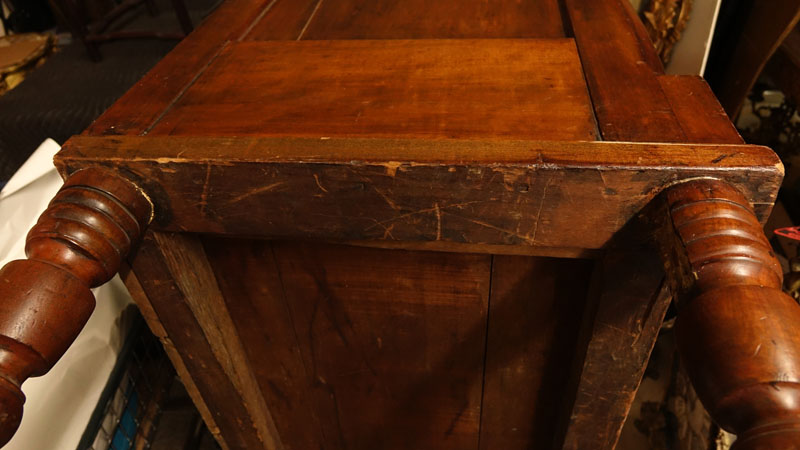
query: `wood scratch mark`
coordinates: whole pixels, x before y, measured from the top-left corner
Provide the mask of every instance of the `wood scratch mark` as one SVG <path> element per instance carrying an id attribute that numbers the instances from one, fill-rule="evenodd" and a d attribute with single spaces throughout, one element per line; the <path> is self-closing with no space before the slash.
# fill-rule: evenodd
<path id="1" fill-rule="evenodd" d="M 754 357 L 758 355 L 762 347 L 762 344 L 759 344 L 756 348 L 754 353 L 753 356 Z"/>
<path id="2" fill-rule="evenodd" d="M 366 228 L 365 231 L 367 231 L 372 228 L 376 226 L 383 226 L 388 223 L 394 222 L 402 219 L 421 214 L 435 212 L 437 208 L 433 207 L 434 208 L 426 208 L 419 210 L 400 215 L 380 222 L 376 221 L 376 223 Z M 472 204 L 479 203 L 483 203 L 483 201 L 478 200 L 476 201 L 472 201 L 441 206 L 439 207 L 440 211 L 452 208 L 460 208 Z M 400 210 L 396 208 L 394 209 Z"/>
<path id="3" fill-rule="evenodd" d="M 437 202 L 434 204 L 437 220 L 437 235 L 436 240 L 439 241 L 441 240 L 441 231 L 442 225 L 441 212 Z"/>
<path id="4" fill-rule="evenodd" d="M 376 187 L 373 184 L 373 189 L 382 197 L 393 210 L 399 211 L 400 209 L 388 196 Z"/>
<path id="5" fill-rule="evenodd" d="M 603 172 L 602 170 L 598 170 L 598 173 L 599 175 L 604 188 L 607 188 L 607 182 L 605 178 L 604 177 Z"/>
<path id="6" fill-rule="evenodd" d="M 320 182 L 317 174 L 313 174 L 313 176 L 317 185 L 323 192 L 328 193 L 328 190 L 323 187 Z"/>
<path id="7" fill-rule="evenodd" d="M 230 200 L 229 203 L 235 203 L 240 201 L 246 198 L 254 195 L 272 190 L 277 187 L 286 183 L 282 182 L 277 182 L 272 184 L 251 190 L 245 193 L 235 197 Z"/>
<path id="8" fill-rule="evenodd" d="M 546 201 L 547 192 L 553 181 L 555 177 L 551 175 L 548 179 L 543 190 L 542 197 L 537 210 L 533 226 L 533 231 L 528 234 L 532 237 L 529 239 L 531 243 L 535 243 L 537 233 L 539 228 L 539 224 L 542 211 Z"/>
<path id="9" fill-rule="evenodd" d="M 201 195 L 200 207 L 200 211 L 201 215 L 205 216 L 205 213 L 207 205 L 208 196 L 210 179 L 211 171 L 211 164 L 206 164 L 206 173 L 203 187 Z"/>
<path id="10" fill-rule="evenodd" d="M 472 223 L 504 233 L 522 240 L 526 243 L 533 244 L 534 242 L 531 238 L 518 234 L 513 231 L 501 228 L 496 226 L 489 223 L 466 217 L 447 212 L 450 215 L 467 221 Z"/>

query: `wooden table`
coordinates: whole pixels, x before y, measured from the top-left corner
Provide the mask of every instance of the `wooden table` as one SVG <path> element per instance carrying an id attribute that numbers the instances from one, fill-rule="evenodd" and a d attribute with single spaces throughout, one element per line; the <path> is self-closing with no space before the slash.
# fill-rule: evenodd
<path id="1" fill-rule="evenodd" d="M 666 76 L 627 0 L 503 1 L 229 0 L 79 137 L 70 140 L 55 160 L 67 183 L 28 237 L 28 260 L 11 263 L 0 272 L 0 374 L 3 433 L 10 437 L 22 412 L 21 381 L 45 373 L 73 339 L 94 305 L 89 290 L 120 270 L 151 328 L 160 338 L 210 429 L 224 448 L 265 449 L 613 449 L 671 299 L 678 301 L 678 344 L 699 395 L 720 425 L 741 435 L 736 449 L 791 448 L 800 438 L 800 308 L 781 291 L 782 272 L 760 228 L 775 199 L 784 172 L 769 148 L 745 145 L 700 77 Z"/>

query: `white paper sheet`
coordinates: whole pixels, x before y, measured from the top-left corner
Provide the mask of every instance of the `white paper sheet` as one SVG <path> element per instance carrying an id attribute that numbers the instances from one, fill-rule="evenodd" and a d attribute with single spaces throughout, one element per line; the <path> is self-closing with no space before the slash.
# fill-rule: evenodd
<path id="1" fill-rule="evenodd" d="M 4 450 L 72 450 L 76 448 L 115 363 L 127 329 L 125 320 L 121 320 L 122 313 L 131 303 L 131 299 L 118 277 L 94 291 L 98 306 L 74 343 L 61 359 L 45 376 L 28 380 L 21 386 L 27 398 L 21 427 Z M 24 259 L 24 241 L 28 231 L 63 183 L 51 160 L 60 146 L 48 138 L 11 179 L 0 193 L 0 266 L 11 260 Z"/>

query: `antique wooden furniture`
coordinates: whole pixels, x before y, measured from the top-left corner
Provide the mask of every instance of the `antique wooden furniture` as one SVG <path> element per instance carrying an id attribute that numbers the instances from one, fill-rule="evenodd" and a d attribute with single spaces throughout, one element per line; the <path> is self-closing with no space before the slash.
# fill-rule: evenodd
<path id="1" fill-rule="evenodd" d="M 800 438 L 800 308 L 780 290 L 782 273 L 761 230 L 782 179 L 782 165 L 769 149 L 744 144 L 701 78 L 665 75 L 640 23 L 624 0 L 459 1 L 229 0 L 84 133 L 68 142 L 55 160 L 67 183 L 28 237 L 28 260 L 10 263 L 0 274 L 2 436 L 12 435 L 25 401 L 18 386 L 28 377 L 44 374 L 68 345 L 93 307 L 89 289 L 119 270 L 221 445 L 233 449 L 515 449 L 532 448 L 613 449 L 669 302 L 677 299 L 679 345 L 695 386 L 717 422 L 739 435 L 737 450 L 795 448 Z"/>

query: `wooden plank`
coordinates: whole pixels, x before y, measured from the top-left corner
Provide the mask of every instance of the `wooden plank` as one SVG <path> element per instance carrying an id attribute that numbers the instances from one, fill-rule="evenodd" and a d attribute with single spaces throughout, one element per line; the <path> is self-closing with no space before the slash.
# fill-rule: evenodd
<path id="1" fill-rule="evenodd" d="M 477 446 L 484 356 L 491 256 L 480 255 L 412 252 L 290 242 L 274 243 L 274 252 L 308 376 L 306 389 L 314 396 L 326 439 L 326 449 L 398 449 L 426 448 L 443 450 L 473 448 Z"/>
<path id="2" fill-rule="evenodd" d="M 229 0 L 224 3 L 200 26 L 180 43 L 124 95 L 112 105 L 109 109 L 84 131 L 83 135 L 137 135 L 145 133 L 205 68 L 229 40 L 236 40 L 247 30 L 250 25 L 274 0 Z"/>
<path id="3" fill-rule="evenodd" d="M 679 179 L 707 176 L 720 177 L 739 187 L 753 204 L 772 205 L 782 177 L 782 166 L 771 150 L 755 146 L 640 144 L 592 142 L 572 143 L 513 141 L 304 139 L 77 137 L 66 144 L 56 161 L 64 174 L 89 166 L 108 166 L 134 179 L 152 198 L 156 207 L 155 229 L 253 236 L 333 240 L 439 241 L 484 244 L 600 249 L 661 190 Z"/>
<path id="4" fill-rule="evenodd" d="M 581 321 L 576 319 L 576 311 L 583 311 L 593 261 L 513 256 L 495 256 L 492 265 L 492 277 L 481 427 L 480 450 L 520 450 L 532 448 L 552 448 L 558 416 L 552 412 L 559 410 L 564 398 Z"/>
<path id="5" fill-rule="evenodd" d="M 255 241 L 243 239 L 216 239 L 207 236 L 203 238 L 205 248 L 228 310 L 245 347 L 249 364 L 271 411 L 282 442 L 287 449 L 314 449 L 329 448 L 321 425 L 320 411 L 314 407 L 308 375 L 300 350 L 280 275 L 270 241 Z"/>
<path id="6" fill-rule="evenodd" d="M 282 449 L 259 388 L 253 385 L 249 367 L 243 360 L 242 344 L 220 304 L 219 292 L 213 275 L 195 237 L 149 233 L 141 243 L 137 256 L 131 261 L 132 267 L 150 304 L 174 344 L 206 405 L 211 412 L 229 449 Z"/>
<path id="7" fill-rule="evenodd" d="M 199 412 L 209 431 L 217 441 L 223 450 L 229 449 L 214 418 L 199 390 L 193 376 L 189 371 L 185 362 L 173 343 L 155 311 L 140 282 L 130 267 L 124 267 L 120 272 L 120 276 L 129 292 L 136 303 L 150 330 L 160 341 L 183 385 Z"/>
<path id="8" fill-rule="evenodd" d="M 579 344 L 571 381 L 572 391 L 564 397 L 565 413 L 559 430 L 561 435 L 555 448 L 570 450 L 588 449 L 614 450 L 639 385 L 671 298 L 667 289 L 661 289 L 664 276 L 655 250 L 614 249 L 598 264 L 593 295 L 584 311 L 583 339 Z M 629 240 L 619 239 L 629 245 Z"/>
<path id="9" fill-rule="evenodd" d="M 604 140 L 615 141 L 659 142 L 685 142 L 686 138 L 656 77 L 663 73 L 663 69 L 641 23 L 627 0 L 564 0 L 569 16 L 590 91 L 598 124 Z"/>
<path id="10" fill-rule="evenodd" d="M 346 0 L 342 1 L 320 1 L 318 10 L 303 36 L 304 39 L 413 39 L 436 38 L 556 38 L 565 36 L 558 1 L 554 0 L 527 1 L 505 0 L 488 2 L 480 0 L 442 0 L 434 2 L 423 0 Z"/>
<path id="11" fill-rule="evenodd" d="M 574 43 L 570 40 L 493 40 L 452 40 L 249 42 L 229 45 L 151 131 L 149 135 L 256 136 L 335 136 L 456 138 L 501 137 L 556 140 L 594 140 L 596 136 L 590 103 Z"/>
<path id="12" fill-rule="evenodd" d="M 703 143 L 715 143 L 738 144 L 745 143 L 741 137 L 703 78 L 698 76 L 663 75 L 657 78 L 686 137 L 688 142 Z"/>

